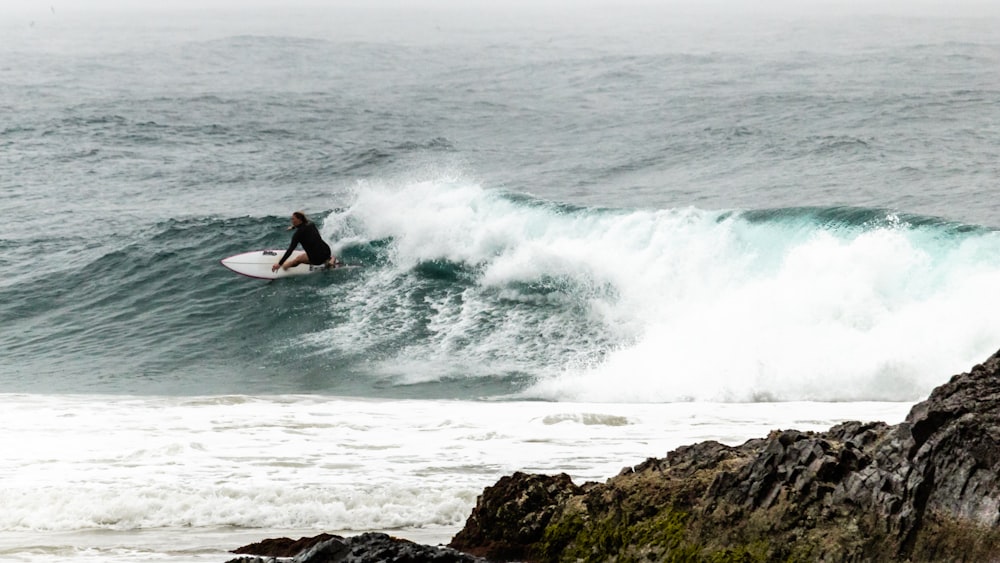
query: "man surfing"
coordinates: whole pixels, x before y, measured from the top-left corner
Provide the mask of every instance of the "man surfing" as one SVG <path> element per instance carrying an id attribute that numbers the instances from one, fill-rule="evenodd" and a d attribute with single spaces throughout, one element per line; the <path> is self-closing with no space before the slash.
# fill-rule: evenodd
<path id="1" fill-rule="evenodd" d="M 288 230 L 295 229 L 290 245 L 282 258 L 271 267 L 273 273 L 280 267 L 287 270 L 300 264 L 307 263 L 313 265 L 325 265 L 329 268 L 335 267 L 336 261 L 329 246 L 322 238 L 317 227 L 300 211 L 295 211 L 291 217 L 291 225 Z M 299 244 L 305 252 L 288 261 L 289 257 Z"/>

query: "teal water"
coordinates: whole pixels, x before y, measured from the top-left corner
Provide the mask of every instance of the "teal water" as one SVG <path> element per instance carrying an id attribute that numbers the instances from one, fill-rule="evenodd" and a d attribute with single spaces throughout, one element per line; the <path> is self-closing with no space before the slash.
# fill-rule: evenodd
<path id="1" fill-rule="evenodd" d="M 645 20 L 535 17 L 510 26 L 441 19 L 435 11 L 366 34 L 350 32 L 325 11 L 312 22 L 293 11 L 271 20 L 252 11 L 226 19 L 175 13 L 154 21 L 121 14 L 104 18 L 55 12 L 5 18 L 0 46 L 0 252 L 0 391 L 136 394 L 317 393 L 363 397 L 675 400 L 911 400 L 929 391 L 943 376 L 984 358 L 1000 341 L 995 315 L 1000 209 L 993 198 L 1000 160 L 999 47 L 987 20 L 862 17 L 824 22 L 806 17 L 714 21 L 682 16 Z M 225 255 L 287 244 L 286 216 L 298 208 L 311 214 L 340 255 L 364 268 L 268 284 L 236 277 L 217 263 Z"/>
<path id="2" fill-rule="evenodd" d="M 407 398 L 523 397 L 576 399 L 625 379 L 657 400 L 753 397 L 902 400 L 918 393 L 946 368 L 933 358 L 952 351 L 971 362 L 997 328 L 989 313 L 1000 268 L 1000 241 L 992 230 L 920 216 L 901 217 L 884 210 L 835 208 L 733 211 L 601 209 L 557 206 L 459 182 L 432 181 L 389 188 L 366 186 L 347 209 L 315 216 L 340 257 L 363 267 L 271 282 L 239 277 L 219 265 L 218 259 L 252 248 L 281 248 L 287 240 L 284 217 L 195 218 L 160 221 L 116 249 L 97 247 L 29 283 L 10 284 L 0 289 L 5 326 L 0 336 L 6 362 L 0 373 L 7 391 L 166 394 L 305 393 Z M 847 395 L 838 385 L 818 390 L 803 373 L 825 354 L 857 356 L 838 376 L 861 383 Z M 680 374 L 700 370 L 751 341 L 758 344 L 738 354 L 747 364 L 727 367 L 732 373 L 698 391 Z M 771 381 L 762 377 L 762 364 L 777 365 Z M 617 358 L 631 354 L 637 357 L 617 368 Z"/>

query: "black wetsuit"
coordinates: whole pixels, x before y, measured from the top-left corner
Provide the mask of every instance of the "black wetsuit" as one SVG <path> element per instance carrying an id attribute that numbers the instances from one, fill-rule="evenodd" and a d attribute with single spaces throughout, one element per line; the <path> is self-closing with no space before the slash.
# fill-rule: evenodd
<path id="1" fill-rule="evenodd" d="M 295 249 L 297 245 L 301 244 L 309 259 L 309 263 L 313 265 L 320 265 L 325 263 L 332 257 L 332 252 L 329 246 L 322 238 L 317 228 L 314 223 L 309 222 L 300 225 L 296 230 L 292 238 L 290 246 L 279 262 L 279 265 L 283 264 Z"/>

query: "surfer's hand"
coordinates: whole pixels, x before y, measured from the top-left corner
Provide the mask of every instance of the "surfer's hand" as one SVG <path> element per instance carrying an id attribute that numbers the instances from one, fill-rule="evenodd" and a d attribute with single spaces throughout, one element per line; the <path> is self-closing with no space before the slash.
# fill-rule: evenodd
<path id="1" fill-rule="evenodd" d="M 280 265 L 276 263 L 272 265 L 271 271 L 273 272 L 277 271 L 280 266 Z"/>

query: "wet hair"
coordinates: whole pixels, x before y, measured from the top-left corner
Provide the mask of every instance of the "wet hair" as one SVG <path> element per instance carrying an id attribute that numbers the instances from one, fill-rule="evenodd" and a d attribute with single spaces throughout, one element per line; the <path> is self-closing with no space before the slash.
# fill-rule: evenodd
<path id="1" fill-rule="evenodd" d="M 292 214 L 304 224 L 308 224 L 310 222 L 309 221 L 305 214 L 301 211 L 296 211 Z"/>

